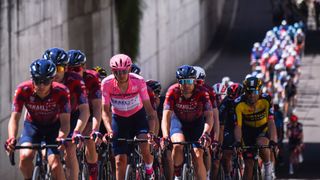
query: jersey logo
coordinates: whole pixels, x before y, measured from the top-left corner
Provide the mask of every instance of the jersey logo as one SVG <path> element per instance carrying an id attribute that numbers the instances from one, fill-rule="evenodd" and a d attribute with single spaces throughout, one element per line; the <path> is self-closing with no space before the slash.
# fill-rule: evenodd
<path id="1" fill-rule="evenodd" d="M 239 97 L 235 99 L 234 102 L 236 103 L 240 102 L 241 98 L 242 97 Z"/>

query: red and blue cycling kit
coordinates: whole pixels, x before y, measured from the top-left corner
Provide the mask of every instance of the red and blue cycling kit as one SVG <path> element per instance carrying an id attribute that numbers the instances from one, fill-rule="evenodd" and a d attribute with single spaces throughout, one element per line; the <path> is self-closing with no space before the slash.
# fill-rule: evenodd
<path id="1" fill-rule="evenodd" d="M 53 82 L 52 87 L 49 94 L 46 98 L 42 99 L 35 94 L 33 84 L 31 80 L 29 80 L 20 84 L 17 89 L 13 101 L 13 107 L 12 111 L 21 113 L 24 105 L 27 110 L 26 117 L 26 121 L 42 125 L 47 125 L 54 124 L 58 119 L 60 113 L 70 113 L 70 101 L 69 92 L 67 88 L 63 85 L 59 83 Z"/>
<path id="2" fill-rule="evenodd" d="M 200 86 L 195 86 L 195 89 L 192 96 L 190 98 L 186 99 L 182 94 L 180 89 L 179 84 L 174 84 L 169 88 L 167 92 L 166 97 L 164 104 L 164 110 L 170 110 L 174 112 L 179 119 L 180 121 L 189 123 L 194 122 L 199 119 L 203 118 L 203 114 L 205 110 L 206 111 L 212 110 L 212 105 L 211 103 L 209 94 L 206 89 Z"/>
<path id="3" fill-rule="evenodd" d="M 71 123 L 69 136 L 72 135 L 74 129 L 76 125 L 80 114 L 79 109 L 79 105 L 83 104 L 87 104 L 88 102 L 87 94 L 85 84 L 82 77 L 78 74 L 73 72 L 65 72 L 63 81 L 61 82 L 65 85 L 66 85 L 70 92 L 71 113 L 70 123 L 70 125 Z"/>
<path id="4" fill-rule="evenodd" d="M 102 93 L 102 105 L 110 104 L 111 102 L 112 108 L 112 128 L 115 138 L 124 138 L 131 139 L 135 136 L 142 133 L 147 133 L 149 129 L 148 124 L 146 117 L 146 113 L 143 107 L 143 102 L 141 101 L 149 100 L 146 83 L 142 77 L 133 73 L 129 73 L 128 78 L 128 86 L 126 92 L 121 92 L 116 79 L 114 75 L 110 75 L 103 80 L 101 85 Z M 115 141 L 113 144 L 113 149 L 115 155 L 128 153 L 128 144 Z"/>
<path id="5" fill-rule="evenodd" d="M 96 71 L 92 70 L 86 70 L 83 75 L 83 79 L 85 83 L 85 85 L 87 92 L 89 104 L 90 111 L 90 115 L 89 122 L 92 122 L 93 114 L 92 104 L 91 101 L 95 99 L 100 99 L 102 98 L 101 87 L 101 83 L 99 75 Z"/>
<path id="6" fill-rule="evenodd" d="M 151 104 L 154 110 L 156 111 L 157 110 L 156 97 L 156 96 L 152 88 L 148 86 L 147 85 L 147 90 Z"/>
<path id="7" fill-rule="evenodd" d="M 203 83 L 203 87 L 208 90 L 206 91 L 209 93 L 211 104 L 212 102 L 212 108 L 217 108 L 217 102 L 216 95 L 213 88 L 209 85 L 205 83 L 204 85 Z"/>
<path id="8" fill-rule="evenodd" d="M 70 113 L 71 110 L 70 105 L 70 98 L 69 91 L 64 85 L 59 83 L 53 82 L 50 92 L 46 97 L 42 99 L 36 95 L 32 80 L 21 83 L 15 93 L 13 101 L 12 111 L 21 113 L 24 105 L 26 107 L 27 111 L 24 123 L 24 128 L 21 135 L 19 142 L 21 144 L 28 142 L 31 143 L 40 143 L 42 140 L 48 144 L 54 144 L 59 132 L 60 125 L 59 118 L 59 114 L 64 113 Z M 48 148 L 48 154 L 59 154 L 59 151 L 55 148 Z"/>
<path id="9" fill-rule="evenodd" d="M 198 141 L 202 134 L 205 122 L 204 117 L 204 111 L 212 111 L 212 105 L 210 99 L 209 93 L 207 91 L 204 87 L 195 85 L 195 88 L 191 97 L 187 99 L 184 97 L 178 84 L 174 84 L 169 88 L 167 92 L 166 97 L 164 104 L 164 110 L 168 110 L 173 111 L 173 115 L 171 117 L 171 121 L 170 136 L 176 133 L 183 133 L 187 141 Z M 199 144 L 193 144 L 193 147 L 199 147 Z"/>

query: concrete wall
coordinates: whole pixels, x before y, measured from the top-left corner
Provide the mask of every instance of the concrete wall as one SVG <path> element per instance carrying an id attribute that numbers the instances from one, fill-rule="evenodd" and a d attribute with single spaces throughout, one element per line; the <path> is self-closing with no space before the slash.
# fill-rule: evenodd
<path id="1" fill-rule="evenodd" d="M 183 64 L 194 64 L 208 48 L 222 17 L 222 12 L 224 1 L 222 0 L 175 0 L 171 1 L 145 0 L 141 29 L 140 55 L 138 59 L 138 63 L 141 67 L 143 76 L 147 79 L 153 78 L 154 79 L 160 80 L 164 88 L 174 81 L 176 68 Z"/>
<path id="2" fill-rule="evenodd" d="M 106 60 L 110 58 L 113 54 L 118 53 L 118 47 L 116 23 L 113 10 L 112 0 L 17 0 L 0 0 L 0 76 L 1 80 L 0 97 L 0 144 L 4 143 L 7 138 L 7 128 L 13 94 L 16 87 L 19 83 L 29 78 L 29 64 L 35 59 L 40 57 L 46 48 L 59 47 L 66 49 L 81 49 L 87 56 L 89 66 L 100 65 L 107 67 Z M 143 17 L 141 23 L 140 48 L 138 62 L 146 79 L 154 78 L 160 80 L 165 87 L 174 80 L 176 67 L 183 64 L 194 64 L 207 49 L 221 20 L 224 0 L 143 0 Z M 0 179 L 23 179 L 17 167 L 11 167 L 4 150 L 0 147 Z M 20 120 L 20 129 L 21 131 L 23 120 Z"/>

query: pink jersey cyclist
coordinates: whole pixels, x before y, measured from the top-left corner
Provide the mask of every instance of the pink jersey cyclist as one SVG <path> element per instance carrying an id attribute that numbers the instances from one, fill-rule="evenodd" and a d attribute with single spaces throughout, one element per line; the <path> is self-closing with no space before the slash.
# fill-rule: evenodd
<path id="1" fill-rule="evenodd" d="M 117 82 L 114 75 L 110 75 L 102 81 L 102 104 L 107 104 L 112 103 L 112 111 L 113 113 L 124 117 L 128 117 L 134 114 L 143 108 L 142 100 L 149 100 L 146 83 L 142 77 L 133 73 L 129 73 L 129 81 L 127 90 L 123 93 L 117 85 Z"/>

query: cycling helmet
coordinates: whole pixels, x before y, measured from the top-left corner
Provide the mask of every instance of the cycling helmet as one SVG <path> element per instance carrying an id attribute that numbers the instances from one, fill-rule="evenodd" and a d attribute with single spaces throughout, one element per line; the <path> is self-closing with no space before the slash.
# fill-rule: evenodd
<path id="1" fill-rule="evenodd" d="M 250 77 L 246 79 L 243 82 L 243 84 L 245 92 L 260 91 L 261 89 L 262 83 L 261 79 L 260 79 L 256 77 Z"/>
<path id="2" fill-rule="evenodd" d="M 132 62 L 130 57 L 124 54 L 118 54 L 114 56 L 110 59 L 110 68 L 113 70 L 129 70 L 132 65 Z"/>
<path id="3" fill-rule="evenodd" d="M 86 57 L 84 53 L 79 50 L 69 50 L 68 53 L 68 57 L 69 63 L 68 65 L 72 67 L 77 66 L 84 65 L 86 62 Z"/>
<path id="4" fill-rule="evenodd" d="M 260 47 L 260 43 L 259 42 L 255 42 L 253 46 L 253 49 L 259 49 Z"/>
<path id="5" fill-rule="evenodd" d="M 224 85 L 220 83 L 217 83 L 212 86 L 213 90 L 215 93 L 215 94 L 220 95 L 225 94 L 225 91 L 226 89 Z"/>
<path id="6" fill-rule="evenodd" d="M 51 60 L 41 59 L 37 59 L 32 62 L 30 66 L 30 71 L 31 77 L 33 80 L 37 79 L 44 80 L 49 79 L 53 79 L 56 74 L 56 66 Z"/>
<path id="7" fill-rule="evenodd" d="M 197 72 L 196 71 L 193 67 L 194 66 L 187 65 L 183 65 L 179 67 L 176 72 L 176 78 L 179 79 L 196 79 Z"/>
<path id="8" fill-rule="evenodd" d="M 147 86 L 148 86 L 153 90 L 155 94 L 160 94 L 161 90 L 161 85 L 159 81 L 153 80 L 149 80 L 147 81 L 146 82 Z"/>
<path id="9" fill-rule="evenodd" d="M 243 92 L 243 88 L 242 84 L 236 83 L 235 83 L 231 85 L 227 88 L 227 96 L 231 99 L 235 99 L 240 96 Z"/>
<path id="10" fill-rule="evenodd" d="M 205 71 L 202 67 L 198 66 L 193 66 L 193 67 L 196 71 L 196 79 L 203 80 L 205 79 L 206 75 Z"/>
<path id="11" fill-rule="evenodd" d="M 107 73 L 105 69 L 99 66 L 97 66 L 92 69 L 97 72 L 98 72 L 101 79 L 105 79 L 103 78 L 107 77 Z"/>
<path id="12" fill-rule="evenodd" d="M 294 114 L 293 113 L 290 117 L 290 121 L 293 122 L 297 122 L 298 121 L 298 117 Z"/>
<path id="13" fill-rule="evenodd" d="M 140 75 L 141 70 L 139 66 L 137 66 L 134 62 L 131 66 L 131 72 L 136 74 Z"/>
<path id="14" fill-rule="evenodd" d="M 43 57 L 43 58 L 48 60 L 52 60 L 52 61 L 55 65 L 59 65 L 66 66 L 68 63 L 68 55 L 63 49 L 59 48 L 51 48 L 49 49 L 48 49 L 44 52 Z"/>

